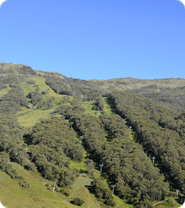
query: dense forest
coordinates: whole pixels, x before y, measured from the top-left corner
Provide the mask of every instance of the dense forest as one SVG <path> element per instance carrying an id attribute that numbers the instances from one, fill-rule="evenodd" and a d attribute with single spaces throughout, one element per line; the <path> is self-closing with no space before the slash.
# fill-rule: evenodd
<path id="1" fill-rule="evenodd" d="M 103 81 L 93 80 L 89 81 L 71 78 L 55 73 L 36 71 L 25 65 L 21 65 L 0 63 L 0 172 L 5 173 L 19 184 L 24 190 L 28 190 L 32 187 L 32 183 L 21 176 L 15 164 L 19 164 L 24 170 L 34 174 L 37 174 L 49 183 L 55 184 L 55 191 L 72 205 L 87 207 L 87 198 L 73 195 L 75 184 L 81 178 L 88 179 L 89 183 L 83 185 L 84 189 L 97 200 L 101 207 L 123 207 L 150 208 L 157 203 L 167 202 L 166 207 L 178 207 L 177 203 L 184 201 L 185 191 L 185 117 L 184 92 L 185 80 L 179 79 L 179 85 L 174 84 L 174 79 L 158 80 L 158 84 L 154 84 L 154 80 L 142 80 L 130 78 Z M 118 206 L 118 200 L 125 204 Z M 46 190 L 51 191 L 47 183 Z"/>

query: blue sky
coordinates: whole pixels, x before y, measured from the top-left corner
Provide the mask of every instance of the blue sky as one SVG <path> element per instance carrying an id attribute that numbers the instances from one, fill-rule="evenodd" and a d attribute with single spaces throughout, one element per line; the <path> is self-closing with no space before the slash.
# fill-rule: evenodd
<path id="1" fill-rule="evenodd" d="M 185 78 L 185 9 L 182 3 L 176 0 L 71 0 L 8 0 L 1 5 L 0 12 L 0 62 L 22 64 L 30 65 L 34 70 L 38 70 L 58 72 L 68 77 L 87 79 L 105 79 L 131 77 L 145 79 L 174 78 Z"/>

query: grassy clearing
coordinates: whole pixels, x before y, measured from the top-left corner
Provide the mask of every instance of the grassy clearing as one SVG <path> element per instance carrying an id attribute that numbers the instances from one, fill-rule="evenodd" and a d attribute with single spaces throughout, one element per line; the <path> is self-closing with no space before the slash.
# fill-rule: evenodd
<path id="1" fill-rule="evenodd" d="M 88 175 L 83 173 L 76 179 L 71 190 L 71 195 L 73 198 L 78 197 L 84 200 L 85 201 L 83 205 L 86 207 L 97 208 L 101 208 L 101 206 L 99 200 L 98 202 L 94 195 L 90 193 L 87 187 L 91 184 L 92 179 L 91 179 L 87 176 Z"/>
<path id="2" fill-rule="evenodd" d="M 116 204 L 116 208 L 134 208 L 134 206 L 132 205 L 127 204 L 121 199 L 117 196 L 114 195 L 114 200 Z"/>
<path id="3" fill-rule="evenodd" d="M 45 110 L 36 110 L 32 109 L 22 108 L 22 110 L 17 113 L 16 116 L 21 126 L 30 127 L 34 126 L 34 125 L 42 119 L 45 119 L 50 117 L 50 113 L 53 112 L 53 109 Z"/>
<path id="4" fill-rule="evenodd" d="M 108 98 L 107 97 L 103 97 L 104 105 L 104 112 L 109 115 L 112 114 L 111 106 L 108 104 Z"/>
<path id="5" fill-rule="evenodd" d="M 92 107 L 95 101 L 82 101 L 82 108 L 83 106 L 86 110 L 85 114 L 86 113 L 88 113 L 95 116 L 99 117 L 102 113 L 101 111 L 96 110 L 92 110 Z M 111 108 L 109 104 L 108 105 L 107 97 L 103 97 L 104 105 L 104 110 L 103 112 L 109 115 L 112 114 Z"/>
<path id="6" fill-rule="evenodd" d="M 153 207 L 158 208 L 170 208 L 168 207 L 173 208 L 179 208 L 181 205 L 177 203 L 174 199 L 172 199 L 170 204 L 170 201 L 166 201 L 162 203 L 155 206 Z"/>
<path id="7" fill-rule="evenodd" d="M 93 102 L 87 101 L 82 101 L 82 108 L 83 106 L 86 110 L 85 114 L 86 113 L 88 113 L 94 116 L 98 116 L 101 115 L 101 112 L 96 110 L 92 110 L 92 106 Z"/>
<path id="8" fill-rule="evenodd" d="M 56 101 L 60 101 L 63 97 L 64 96 L 56 93 L 55 93 L 53 89 L 52 89 L 47 85 L 46 85 L 45 81 L 46 79 L 42 77 L 41 77 L 34 76 L 30 78 L 26 80 L 26 82 L 21 83 L 21 86 L 23 90 L 25 95 L 27 95 L 29 92 L 34 91 L 35 91 L 35 89 L 34 85 L 27 84 L 27 82 L 28 80 L 32 80 L 35 81 L 35 85 L 38 85 L 39 87 L 39 92 L 41 93 L 43 91 L 47 91 L 48 89 L 48 94 L 45 94 L 44 96 L 44 100 L 46 100 L 52 97 L 55 97 Z"/>
<path id="9" fill-rule="evenodd" d="M 62 195 L 58 192 L 52 193 L 52 191 L 47 189 L 45 185 L 46 183 L 50 184 L 50 188 L 53 182 L 49 181 L 48 181 L 44 179 L 37 174 L 30 172 L 27 171 L 22 167 L 17 164 L 14 164 L 14 166 L 18 171 L 19 175 L 23 176 L 24 180 L 30 184 L 30 188 L 26 189 L 21 188 L 18 183 L 19 183 L 18 179 L 13 179 L 5 173 L 4 172 L 0 172 L 0 198 L 4 206 L 14 208 L 34 208 L 32 207 L 41 208 L 62 208 L 60 207 L 67 208 L 73 208 L 77 207 L 64 200 Z M 85 208 L 84 206 L 81 207 Z"/>
<path id="10" fill-rule="evenodd" d="M 39 110 L 34 109 L 30 109 L 23 107 L 22 107 L 21 111 L 19 111 L 16 115 L 19 122 L 21 126 L 30 127 L 34 126 L 39 120 L 48 118 L 50 115 L 54 110 L 54 108 L 48 110 L 44 110 L 38 109 Z M 54 92 L 49 86 L 45 84 L 45 78 L 39 77 L 34 77 L 34 76 L 28 79 L 35 81 L 35 84 L 39 86 L 39 92 L 41 92 L 47 90 L 48 90 L 48 94 L 45 94 L 43 100 L 44 102 L 52 97 L 55 97 L 55 101 L 53 102 L 54 106 L 54 107 L 58 105 L 57 104 L 63 97 L 63 95 L 60 95 Z M 23 90 L 25 96 L 28 95 L 29 92 L 31 92 L 35 91 L 35 89 L 34 85 L 27 84 L 28 78 L 26 81 L 26 82 L 21 83 L 21 87 Z"/>

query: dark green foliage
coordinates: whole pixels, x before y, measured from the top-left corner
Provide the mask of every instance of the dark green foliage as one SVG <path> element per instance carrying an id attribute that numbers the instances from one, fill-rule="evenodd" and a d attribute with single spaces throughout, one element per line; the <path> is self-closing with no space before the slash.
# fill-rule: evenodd
<path id="1" fill-rule="evenodd" d="M 55 92 L 59 94 L 70 95 L 78 95 L 80 99 L 88 99 L 89 95 L 93 93 L 99 93 L 103 95 L 107 95 L 107 91 L 85 80 L 76 79 L 70 78 L 64 78 L 54 77 L 49 76 L 51 77 L 46 77 L 46 84 L 50 86 Z"/>
<path id="2" fill-rule="evenodd" d="M 178 87 L 173 89 L 169 88 L 160 88 L 160 89 L 155 85 L 151 85 L 149 86 L 140 88 L 132 90 L 129 91 L 138 94 L 140 94 L 160 104 L 171 108 L 178 111 L 182 111 L 181 112 L 185 110 L 185 96 L 184 91 L 182 94 L 182 90 L 183 92 L 185 88 L 183 87 Z"/>
<path id="3" fill-rule="evenodd" d="M 111 192 L 107 185 L 106 186 L 105 182 L 100 179 L 95 179 L 92 183 L 91 192 L 95 194 L 95 196 L 105 203 L 105 204 L 110 206 L 114 206 L 116 205 L 114 201 L 113 202 L 113 197 Z"/>
<path id="4" fill-rule="evenodd" d="M 55 111 L 55 113 L 61 114 L 64 116 L 62 117 L 69 118 L 76 114 L 81 114 L 85 112 L 86 111 L 84 107 L 75 106 L 63 105 L 58 107 L 57 107 Z"/>
<path id="5" fill-rule="evenodd" d="M 7 84 L 16 83 L 17 84 L 24 81 L 25 80 L 22 76 L 16 75 L 9 73 L 11 74 L 5 74 L 2 76 L 0 76 L 0 83 L 3 84 Z"/>
<path id="6" fill-rule="evenodd" d="M 9 154 L 5 152 L 0 152 L 0 168 L 1 170 L 5 170 L 7 165 L 10 161 Z"/>
<path id="7" fill-rule="evenodd" d="M 19 105 L 16 103 L 12 101 L 0 101 L 0 113 L 7 114 L 14 114 L 18 112 L 21 108 L 20 105 Z"/>
<path id="8" fill-rule="evenodd" d="M 90 92 L 89 94 L 88 92 L 88 96 L 87 100 L 91 101 L 101 99 L 102 97 L 101 93 L 94 93 Z"/>
<path id="9" fill-rule="evenodd" d="M 69 123 L 63 119 L 59 117 L 55 117 L 53 118 L 41 121 L 41 123 L 38 123 L 33 127 L 33 131 L 31 135 L 32 145 L 29 146 L 30 150 L 30 157 L 31 161 L 35 164 L 39 172 L 41 172 L 44 177 L 50 180 L 56 180 L 60 187 L 70 186 L 75 177 L 76 173 L 71 171 L 68 167 L 69 165 L 69 160 L 67 156 L 75 160 L 81 161 L 83 158 L 83 149 L 79 142 L 75 137 L 76 135 L 73 129 L 71 129 Z"/>
<path id="10" fill-rule="evenodd" d="M 18 88 L 12 88 L 8 93 L 4 95 L 0 98 L 0 102 L 3 101 L 14 102 L 19 105 L 23 106 L 27 106 L 27 101 L 20 87 L 16 87 Z"/>
<path id="11" fill-rule="evenodd" d="M 104 102 L 102 98 L 103 97 L 101 97 L 97 99 L 94 104 L 97 108 L 99 110 L 103 111 L 104 109 Z"/>
<path id="12" fill-rule="evenodd" d="M 55 99 L 53 96 L 52 98 L 51 98 L 46 101 L 44 101 L 38 104 L 37 109 L 42 109 L 47 110 L 52 108 L 53 106 L 53 104 L 52 104 Z"/>
<path id="13" fill-rule="evenodd" d="M 103 89 L 98 86 L 97 86 L 90 82 L 85 80 L 76 79 L 70 78 L 66 78 L 67 82 L 70 86 L 72 90 L 74 95 L 77 95 L 81 97 L 79 98 L 86 99 L 90 99 L 90 97 L 91 95 L 96 93 L 97 95 L 98 93 L 104 96 L 107 95 L 107 91 Z"/>
<path id="14" fill-rule="evenodd" d="M 14 179 L 17 178 L 22 178 L 22 176 L 19 176 L 17 170 L 13 169 L 12 165 L 11 164 L 7 164 L 4 170 L 9 176 L 12 176 L 10 177 Z"/>
<path id="15" fill-rule="evenodd" d="M 70 86 L 66 81 L 65 79 L 61 79 L 56 77 L 48 77 L 46 80 L 46 84 L 50 86 L 56 93 L 60 94 L 69 95 L 73 95 L 73 93 Z"/>
<path id="16" fill-rule="evenodd" d="M 31 162 L 27 160 L 29 159 L 28 158 L 27 153 L 25 149 L 20 147 L 18 147 L 13 149 L 12 149 L 10 153 L 10 157 L 12 160 L 13 161 L 14 161 L 23 166 L 25 166 L 29 163 Z"/>
<path id="17" fill-rule="evenodd" d="M 183 112 L 179 115 L 179 119 L 181 119 L 184 123 L 185 121 L 185 112 Z"/>
<path id="18" fill-rule="evenodd" d="M 4 124 L 1 125 L 0 123 L 1 130 L 0 139 L 0 151 L 5 151 L 1 154 L 9 153 L 10 160 L 16 162 L 25 167 L 26 169 L 34 171 L 36 169 L 35 168 L 34 164 L 29 161 L 29 158 L 26 150 L 24 149 L 28 146 L 24 143 L 22 143 L 22 141 L 24 134 L 29 132 L 29 130 L 28 129 L 23 127 L 19 127 L 17 122 L 16 124 L 16 121 L 14 115 L 8 115 L 7 117 L 3 119 L 2 116 L 0 121 Z M 11 170 L 7 170 L 10 172 L 11 174 Z"/>
<path id="19" fill-rule="evenodd" d="M 62 188 L 61 187 L 60 192 L 67 196 L 69 196 L 70 195 L 69 190 L 65 189 L 66 188 Z"/>
<path id="20" fill-rule="evenodd" d="M 44 94 L 48 94 L 48 92 L 49 91 L 45 90 L 40 93 Z"/>
<path id="21" fill-rule="evenodd" d="M 30 67 L 26 65 L 20 64 L 20 66 L 19 64 L 17 69 L 20 75 L 21 74 L 28 76 L 31 75 L 37 75 L 37 73 Z"/>
<path id="22" fill-rule="evenodd" d="M 75 114 L 73 115 L 75 116 L 71 117 L 71 121 L 74 122 L 74 129 L 79 132 L 80 135 L 83 135 L 83 141 L 85 146 L 91 154 L 94 160 L 98 160 L 100 152 L 101 152 L 104 147 L 104 132 L 102 126 L 101 128 L 100 120 L 94 116 L 87 114 L 79 115 Z"/>
<path id="23" fill-rule="evenodd" d="M 19 124 L 15 116 L 13 115 L 15 114 L 8 114 L 0 113 L 0 136 L 3 132 L 4 133 L 10 130 L 11 129 L 12 129 L 19 126 Z"/>
<path id="24" fill-rule="evenodd" d="M 40 145 L 31 145 L 30 148 L 30 157 L 31 161 L 32 161 L 37 165 L 35 166 L 39 166 L 42 162 L 47 161 L 56 165 L 61 168 L 61 167 L 66 166 L 67 168 L 68 164 L 68 160 L 62 151 L 58 151 L 58 152 L 53 149 L 46 146 L 42 144 Z"/>
<path id="25" fill-rule="evenodd" d="M 82 160 L 83 156 L 82 148 L 79 142 L 75 137 L 76 136 L 74 131 L 70 127 L 68 122 L 61 118 L 59 118 L 55 117 L 55 118 L 48 119 L 39 123 L 33 127 L 32 142 L 34 144 L 43 144 L 58 151 L 58 152 L 62 150 L 65 154 L 65 155 L 70 157 L 73 159 L 80 161 Z"/>
<path id="26" fill-rule="evenodd" d="M 20 88 L 20 85 L 17 83 L 12 83 L 8 85 L 12 88 Z"/>
<path id="27" fill-rule="evenodd" d="M 109 175 L 109 179 L 116 185 L 116 192 L 120 197 L 125 198 L 134 204 L 139 206 L 141 201 L 145 200 L 146 196 L 152 201 L 159 200 L 163 199 L 168 193 L 168 184 L 163 183 L 163 177 L 159 173 L 158 168 L 154 168 L 151 161 L 146 155 L 143 151 L 141 146 L 130 139 L 129 131 L 125 124 L 125 121 L 117 115 L 110 115 L 108 116 L 104 115 L 100 117 L 106 130 L 108 131 L 108 136 L 107 140 L 110 142 L 105 145 L 105 149 L 101 155 L 101 160 L 104 165 L 103 170 Z M 155 183 L 152 182 L 155 181 Z"/>
<path id="28" fill-rule="evenodd" d="M 32 85 L 35 84 L 35 81 L 31 80 L 28 80 L 27 83 L 28 84 Z"/>
<path id="29" fill-rule="evenodd" d="M 84 200 L 80 198 L 77 197 L 73 199 L 72 204 L 79 206 L 81 206 L 84 202 Z"/>
<path id="30" fill-rule="evenodd" d="M 142 102 L 141 95 L 139 98 L 137 95 L 124 93 L 118 93 L 111 97 L 110 96 L 110 100 L 114 100 L 116 108 L 118 112 L 122 117 L 126 117 L 129 124 L 133 127 L 137 134 L 137 139 L 144 147 L 148 155 L 155 156 L 156 162 L 162 171 L 171 182 L 174 187 L 179 187 L 184 193 L 185 189 L 184 182 L 185 168 L 185 164 L 184 141 L 181 139 L 179 134 L 173 130 L 170 130 L 166 128 L 162 128 L 160 125 L 167 127 L 167 123 L 163 118 L 163 122 L 161 122 L 161 114 L 163 116 L 171 111 L 169 115 L 174 116 L 179 115 L 176 112 L 158 105 L 159 106 L 151 105 L 146 106 L 146 102 Z M 132 102 L 132 106 L 130 103 L 131 99 L 136 101 Z"/>
<path id="31" fill-rule="evenodd" d="M 30 92 L 26 97 L 30 99 L 31 99 L 31 101 L 33 105 L 37 105 L 39 103 L 43 100 L 43 95 L 41 93 L 37 92 Z"/>

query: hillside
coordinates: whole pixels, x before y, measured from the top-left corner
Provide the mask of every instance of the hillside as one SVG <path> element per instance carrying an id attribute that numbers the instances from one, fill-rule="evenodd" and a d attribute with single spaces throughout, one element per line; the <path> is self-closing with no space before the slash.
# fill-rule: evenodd
<path id="1" fill-rule="evenodd" d="M 130 78 L 118 78 L 120 79 L 102 80 L 90 80 L 90 82 L 106 90 L 113 91 L 122 91 L 131 92 L 142 95 L 160 104 L 171 108 L 180 112 L 183 112 L 185 109 L 185 79 L 180 78 L 174 79 L 176 78 L 162 79 L 145 80 Z"/>
<path id="2" fill-rule="evenodd" d="M 84 80 L 69 78 L 59 73 L 36 71 L 25 65 L 7 64 L 0 62 L 0 199 L 4 205 L 10 208 L 27 207 L 79 207 L 104 208 L 112 207 L 121 208 L 132 208 L 153 207 L 176 208 L 184 201 L 185 187 L 185 155 L 184 151 L 185 143 L 184 93 L 185 79 L 144 80 L 129 78 L 106 80 L 92 80 L 88 81 Z M 56 186 L 53 194 L 53 185 Z"/>

